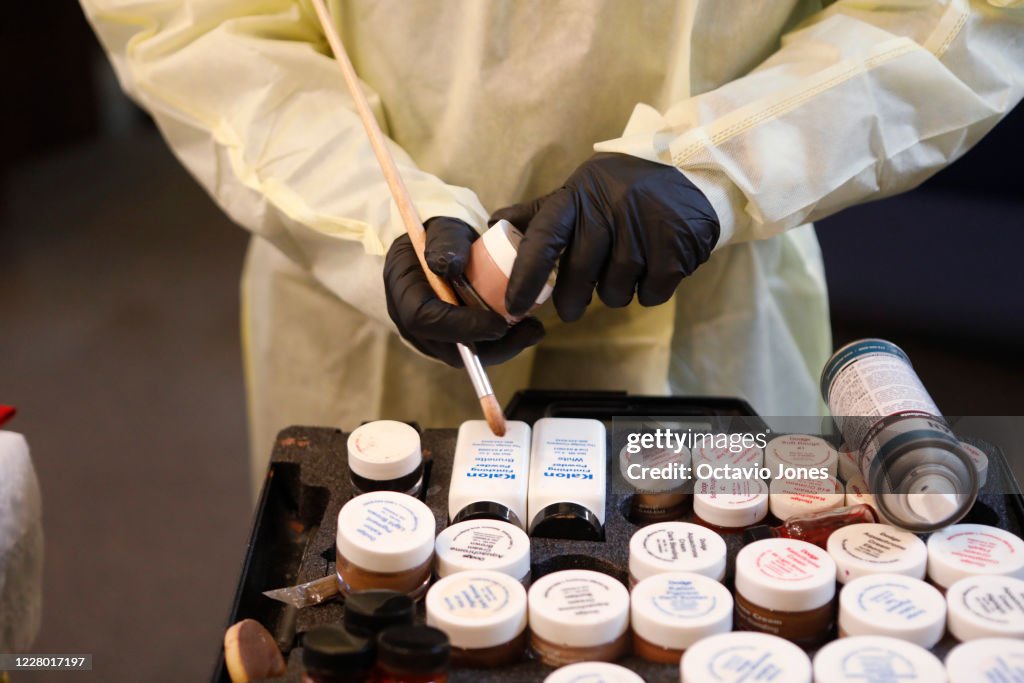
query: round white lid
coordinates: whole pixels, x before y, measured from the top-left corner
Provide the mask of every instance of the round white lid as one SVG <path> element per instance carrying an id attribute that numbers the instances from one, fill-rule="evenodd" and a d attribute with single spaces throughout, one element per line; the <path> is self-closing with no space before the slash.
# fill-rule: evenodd
<path id="1" fill-rule="evenodd" d="M 629 593 L 621 583 L 606 574 L 588 570 L 565 570 L 548 574 L 533 582 L 528 594 L 530 628 L 533 633 L 544 640 L 567 647 L 590 647 L 612 642 L 626 631 L 629 621 Z"/>
<path id="2" fill-rule="evenodd" d="M 695 514 L 710 524 L 728 528 L 737 528 L 749 526 L 762 520 L 768 513 L 768 487 L 763 481 L 756 479 L 719 479 L 715 480 L 698 480 L 695 486 L 693 506 Z"/>
<path id="3" fill-rule="evenodd" d="M 1024 638 L 1024 581 L 1012 577 L 996 576 L 975 576 L 961 579 L 949 587 L 946 596 L 948 611 L 948 629 L 959 641 L 967 641 L 981 638 L 998 637 Z"/>
<path id="4" fill-rule="evenodd" d="M 542 683 L 644 683 L 644 679 L 634 672 L 620 665 L 604 662 L 580 662 L 558 668 L 544 679 Z"/>
<path id="5" fill-rule="evenodd" d="M 835 478 L 829 477 L 825 479 L 773 479 L 770 485 L 770 511 L 777 518 L 784 521 L 796 515 L 823 512 L 844 506 L 845 500 L 845 491 Z"/>
<path id="6" fill-rule="evenodd" d="M 720 581 L 724 578 L 727 558 L 727 547 L 723 538 L 711 529 L 695 524 L 684 522 L 662 522 L 640 528 L 631 537 L 629 547 L 629 573 L 637 582 L 659 573 L 679 571 L 693 572 Z"/>
<path id="7" fill-rule="evenodd" d="M 619 457 L 620 472 L 626 484 L 637 491 L 654 493 L 684 488 L 688 481 L 682 477 L 687 473 L 679 468 L 689 468 L 691 461 L 691 452 L 684 446 L 677 452 L 673 449 L 644 449 L 638 453 L 629 453 L 627 444 L 620 450 Z M 656 469 L 661 474 L 667 467 L 674 476 L 666 478 L 653 478 L 651 470 Z M 630 468 L 634 465 L 639 465 L 639 468 Z"/>
<path id="8" fill-rule="evenodd" d="M 520 581 L 530 572 L 530 543 L 528 535 L 516 525 L 501 521 L 480 519 L 461 522 L 449 526 L 437 536 L 435 543 L 436 574 L 441 577 L 468 570 L 494 570 L 508 575 Z"/>
<path id="9" fill-rule="evenodd" d="M 351 471 L 357 475 L 368 479 L 383 481 L 400 478 L 413 472 L 422 462 L 422 454 L 419 434 L 411 425 L 391 420 L 377 420 L 358 427 L 349 435 L 347 442 L 348 465 Z"/>
<path id="10" fill-rule="evenodd" d="M 830 474 L 835 475 L 838 463 L 838 457 L 836 452 L 829 443 L 820 437 L 798 434 L 790 434 L 776 437 L 768 442 L 765 451 L 765 463 L 774 478 L 780 465 L 786 466 L 810 468 L 814 467 L 827 468 Z"/>
<path id="11" fill-rule="evenodd" d="M 900 574 L 921 580 L 925 577 L 927 562 L 927 549 L 925 543 L 913 533 L 885 524 L 859 523 L 837 529 L 827 538 L 827 550 L 837 566 L 837 578 L 840 583 L 847 583 L 861 576 L 880 573 Z"/>
<path id="12" fill-rule="evenodd" d="M 701 463 L 707 463 L 713 466 L 726 465 L 744 467 L 754 467 L 761 468 L 764 463 L 764 453 L 762 449 L 756 446 L 735 451 L 726 446 L 718 446 L 707 444 L 702 444 L 693 450 L 693 462 L 694 468 Z"/>
<path id="13" fill-rule="evenodd" d="M 673 649 L 686 649 L 702 638 L 731 631 L 734 604 L 730 591 L 716 580 L 690 572 L 672 572 L 651 576 L 637 583 L 631 593 L 631 624 L 635 634 L 657 646 Z"/>
<path id="14" fill-rule="evenodd" d="M 825 550 L 805 541 L 781 538 L 773 538 L 756 541 L 743 547 L 736 556 L 735 588 L 738 593 L 751 602 L 768 609 L 790 612 L 811 610 L 826 604 L 835 596 L 836 566 Z"/>
<path id="15" fill-rule="evenodd" d="M 950 683 L 975 683 L 982 681 L 1017 683 L 1024 679 L 1024 641 L 1010 638 L 983 638 L 958 645 L 950 651 L 945 660 L 946 672 Z"/>
<path id="16" fill-rule="evenodd" d="M 519 230 L 506 220 L 501 219 L 483 233 L 481 238 L 488 253 L 496 265 L 506 278 L 510 278 L 519 247 L 524 235 Z M 558 269 L 554 269 L 549 275 L 545 284 L 536 300 L 537 305 L 543 303 L 551 296 Z"/>
<path id="17" fill-rule="evenodd" d="M 439 580 L 428 590 L 425 601 L 427 624 L 446 632 L 453 647 L 468 649 L 488 648 L 507 643 L 523 632 L 527 624 L 527 601 L 526 590 L 519 581 L 501 572 L 485 570 L 473 570 L 457 573 Z"/>
<path id="18" fill-rule="evenodd" d="M 971 444 L 964 442 L 960 442 L 960 446 L 964 449 L 974 464 L 977 471 L 979 483 L 979 488 L 985 484 L 987 480 L 988 458 L 986 454 L 979 448 Z"/>
<path id="19" fill-rule="evenodd" d="M 874 574 L 860 577 L 846 584 L 840 593 L 839 629 L 847 635 L 885 635 L 911 642 L 926 648 L 934 646 L 941 638 L 945 630 L 946 616 L 946 605 L 944 597 L 937 589 L 923 581 L 902 575 L 892 574 Z"/>
<path id="20" fill-rule="evenodd" d="M 928 554 L 928 576 L 937 585 L 947 588 L 961 578 L 976 575 L 1002 575 L 1024 578 L 1024 542 L 1018 537 L 999 528 L 977 524 L 956 524 L 932 533 L 927 542 Z"/>
<path id="21" fill-rule="evenodd" d="M 857 476 L 861 476 L 859 461 L 860 455 L 859 450 L 853 448 L 844 443 L 840 447 L 837 452 L 838 475 L 844 481 L 848 481 Z"/>
<path id="22" fill-rule="evenodd" d="M 710 680 L 719 683 L 746 683 L 752 681 L 774 681 L 778 683 L 811 683 L 812 675 L 811 662 L 806 653 L 793 643 L 777 636 L 755 632 L 731 632 L 708 637 L 696 643 L 685 651 L 680 662 L 680 683 L 705 683 Z"/>
<path id="23" fill-rule="evenodd" d="M 414 568 L 425 562 L 432 556 L 434 545 L 435 519 L 430 509 L 418 499 L 405 494 L 388 491 L 365 493 L 352 499 L 343 506 L 338 514 L 336 539 L 338 551 L 349 561 L 366 570 L 384 573 L 392 573 Z"/>
<path id="24" fill-rule="evenodd" d="M 896 681 L 924 681 L 928 683 L 942 683 L 946 677 L 944 665 L 935 655 L 923 648 L 899 639 L 882 636 L 855 636 L 835 640 L 827 644 L 818 651 L 813 660 L 814 677 L 815 683 L 890 683 Z"/>

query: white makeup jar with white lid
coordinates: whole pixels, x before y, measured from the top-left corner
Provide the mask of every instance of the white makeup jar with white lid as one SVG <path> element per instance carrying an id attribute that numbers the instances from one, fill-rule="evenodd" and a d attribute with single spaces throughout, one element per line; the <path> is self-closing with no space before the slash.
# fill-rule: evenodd
<path id="1" fill-rule="evenodd" d="M 725 541 L 718 533 L 704 526 L 685 522 L 664 522 L 643 527 L 636 531 L 630 539 L 629 552 L 630 585 L 660 573 L 681 571 L 697 573 L 721 582 L 726 574 L 727 548 Z"/>
<path id="2" fill-rule="evenodd" d="M 419 433 L 411 425 L 393 420 L 378 420 L 359 426 L 349 434 L 347 441 L 347 459 L 351 481 L 355 495 L 375 491 L 393 491 L 414 496 L 418 495 L 422 487 L 423 477 L 423 460 Z"/>
<path id="3" fill-rule="evenodd" d="M 734 603 L 730 591 L 719 582 L 701 575 L 685 572 L 656 574 L 639 582 L 632 591 L 630 616 L 633 634 L 633 653 L 651 662 L 675 664 L 686 649 L 705 637 L 731 631 Z"/>
<path id="4" fill-rule="evenodd" d="M 776 683 L 812 683 L 812 663 L 803 650 L 787 640 L 770 634 L 738 631 L 708 637 L 698 642 L 686 650 L 680 662 L 680 683 L 747 683 L 751 681 L 772 681 Z"/>
<path id="5" fill-rule="evenodd" d="M 435 518 L 430 509 L 418 499 L 405 494 L 388 491 L 378 491 L 357 496 L 346 503 L 338 513 L 336 539 L 336 564 L 340 587 L 343 594 L 370 589 L 389 589 L 405 593 L 415 598 L 423 594 L 430 580 L 434 546 Z"/>
<path id="6" fill-rule="evenodd" d="M 920 681 L 924 683 L 943 683 L 946 675 L 943 663 L 933 654 L 924 648 L 910 644 L 903 640 L 882 636 L 856 636 L 836 640 L 822 647 L 813 659 L 814 683 L 891 683 L 895 681 Z"/>
<path id="7" fill-rule="evenodd" d="M 492 668 L 522 662 L 526 649 L 527 592 L 520 582 L 503 573 L 485 570 L 472 570 L 454 574 L 436 581 L 426 594 L 426 624 L 439 629 L 448 635 L 452 650 L 453 665 L 475 668 Z"/>
<path id="8" fill-rule="evenodd" d="M 695 485 L 694 502 L 694 513 L 697 519 L 713 529 L 726 533 L 736 533 L 763 520 L 767 514 L 769 505 L 768 485 L 759 479 L 718 479 L 716 480 L 698 480 Z"/>
<path id="9" fill-rule="evenodd" d="M 925 648 L 930 648 L 937 644 L 944 634 L 946 621 L 946 605 L 944 597 L 938 590 L 923 581 L 906 576 L 893 574 L 875 574 L 861 577 L 846 584 L 840 592 L 839 631 L 840 637 L 867 635 L 883 635 L 910 642 Z"/>
<path id="10" fill-rule="evenodd" d="M 834 448 L 821 437 L 799 434 L 790 434 L 776 437 L 769 441 L 765 449 L 765 465 L 768 469 L 772 478 L 779 477 L 780 468 L 824 468 L 830 476 L 835 477 L 838 469 L 838 455 Z M 780 478 L 793 478 L 784 475 Z"/>
<path id="11" fill-rule="evenodd" d="M 1019 683 L 1024 680 L 1024 640 L 1005 638 L 984 638 L 960 644 L 953 648 L 946 657 L 945 665 L 949 683 L 977 683 L 981 681 L 992 683 Z"/>
<path id="12" fill-rule="evenodd" d="M 928 554 L 928 578 L 941 589 L 945 590 L 957 581 L 968 576 L 985 575 L 998 575 L 1024 578 L 1024 540 L 1010 532 L 991 526 L 976 524 L 956 524 L 932 533 L 927 542 Z"/>
<path id="13" fill-rule="evenodd" d="M 845 492 L 841 484 L 832 476 L 825 479 L 773 479 L 770 485 L 769 509 L 774 516 L 781 521 L 785 521 L 797 515 L 820 513 L 841 507 L 845 504 Z"/>
<path id="14" fill-rule="evenodd" d="M 645 683 L 643 678 L 634 672 L 620 665 L 604 662 L 580 662 L 559 668 L 543 679 L 543 683 Z"/>
<path id="15" fill-rule="evenodd" d="M 946 595 L 948 614 L 947 622 L 949 633 L 962 642 L 983 638 L 1013 638 L 1024 639 L 1024 580 L 1000 576 L 973 576 L 959 580 L 948 589 Z"/>
<path id="16" fill-rule="evenodd" d="M 806 648 L 816 647 L 828 638 L 835 621 L 835 564 L 824 550 L 807 542 L 793 539 L 774 538 L 755 541 L 744 546 L 736 556 L 735 579 L 736 629 L 766 632 L 780 636 Z"/>
<path id="17" fill-rule="evenodd" d="M 533 582 L 528 594 L 530 637 L 531 646 L 543 663 L 549 666 L 558 666 L 583 661 L 614 661 L 627 653 L 629 644 L 628 633 L 630 601 L 628 591 L 619 581 L 603 573 L 587 570 L 565 570 L 548 574 Z"/>
<path id="18" fill-rule="evenodd" d="M 927 549 L 925 543 L 913 533 L 886 524 L 862 523 L 839 528 L 828 537 L 826 547 L 837 567 L 837 580 L 841 583 L 847 583 L 862 576 L 882 573 L 903 575 L 920 580 L 925 578 L 927 563 Z"/>
<path id="19" fill-rule="evenodd" d="M 492 570 L 506 574 L 525 584 L 529 583 L 530 571 L 530 539 L 523 530 L 510 523 L 491 520 L 470 520 L 451 525 L 438 535 L 435 542 L 435 572 L 439 579 L 462 571 L 477 570 Z"/>

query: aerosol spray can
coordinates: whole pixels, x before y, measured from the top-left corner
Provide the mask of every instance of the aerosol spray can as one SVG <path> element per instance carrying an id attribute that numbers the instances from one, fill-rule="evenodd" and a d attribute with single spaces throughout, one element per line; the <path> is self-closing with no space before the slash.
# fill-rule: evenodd
<path id="1" fill-rule="evenodd" d="M 976 499 L 979 485 L 976 469 L 917 376 L 905 352 L 893 343 L 879 339 L 863 339 L 840 348 L 825 365 L 821 379 L 822 395 L 845 442 L 859 449 L 859 467 L 882 515 L 895 525 L 915 532 L 928 532 L 955 523 L 968 512 Z"/>

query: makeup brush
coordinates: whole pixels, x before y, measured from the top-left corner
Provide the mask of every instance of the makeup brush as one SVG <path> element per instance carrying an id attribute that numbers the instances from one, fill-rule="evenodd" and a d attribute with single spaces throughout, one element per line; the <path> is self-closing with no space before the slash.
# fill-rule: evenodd
<path id="1" fill-rule="evenodd" d="M 392 156 L 387 148 L 384 136 L 360 86 L 352 64 L 322 0 L 311 0 L 317 16 L 340 69 L 389 188 L 426 277 L 434 292 L 442 301 L 455 306 L 460 304 L 451 286 L 428 267 L 424 256 L 426 239 L 425 231 Z M 458 344 L 458 350 L 479 400 L 485 418 L 493 433 L 498 436 L 504 436 L 506 428 L 503 412 L 495 396 L 486 373 L 478 357 L 466 345 Z"/>

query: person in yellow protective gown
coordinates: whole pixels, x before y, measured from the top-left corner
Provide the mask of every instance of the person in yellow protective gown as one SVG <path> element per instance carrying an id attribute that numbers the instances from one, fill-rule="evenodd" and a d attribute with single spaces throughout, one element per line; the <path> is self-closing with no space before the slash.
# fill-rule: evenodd
<path id="1" fill-rule="evenodd" d="M 816 378 L 832 348 L 821 254 L 810 223 L 850 205 L 911 189 L 971 148 L 1024 94 L 1024 13 L 997 0 L 856 2 L 653 0 L 458 1 L 348 0 L 329 6 L 423 220 L 446 217 L 483 231 L 493 211 L 520 218 L 536 262 L 517 267 L 520 304 L 563 246 L 573 259 L 573 289 L 506 334 L 469 325 L 495 360 L 515 356 L 489 370 L 500 399 L 524 387 L 624 389 L 634 392 L 739 395 L 767 416 L 819 414 Z M 152 115 L 174 153 L 233 220 L 253 233 L 243 278 L 243 326 L 254 471 L 260 476 L 276 430 L 295 422 L 352 428 L 363 420 L 391 417 L 450 427 L 479 413 L 463 373 L 418 351 L 439 356 L 461 333 L 441 318 L 421 324 L 396 271 L 385 290 L 384 259 L 404 230 L 311 7 L 306 0 L 81 0 L 126 92 Z M 654 196 L 669 227 L 654 243 L 672 246 L 658 283 L 644 280 L 657 249 L 647 242 L 646 218 L 615 203 L 643 197 L 643 184 L 614 169 L 594 181 L 594 153 L 632 157 L 661 178 L 674 170 L 690 192 L 689 216 L 677 217 Z M 610 282 L 600 262 L 618 259 L 633 271 Z M 560 210 L 529 203 L 563 187 Z M 577 249 L 584 233 L 603 230 L 593 248 Z M 624 242 L 640 246 L 639 259 L 615 250 Z M 605 214 L 631 215 L 623 229 Z M 626 191 L 602 199 L 607 184 Z"/>

